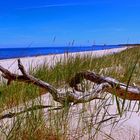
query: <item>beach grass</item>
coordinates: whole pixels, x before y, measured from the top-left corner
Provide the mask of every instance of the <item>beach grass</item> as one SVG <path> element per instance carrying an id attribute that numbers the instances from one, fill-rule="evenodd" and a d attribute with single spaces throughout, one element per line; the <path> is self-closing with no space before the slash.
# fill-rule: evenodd
<path id="1" fill-rule="evenodd" d="M 72 120 L 72 116 L 70 114 L 70 109 L 66 109 L 55 111 L 50 111 L 47 115 L 47 119 L 43 117 L 44 115 L 43 110 L 35 111 L 28 112 L 23 115 L 17 117 L 17 119 L 13 120 L 13 127 L 7 134 L 6 131 L 1 128 L 1 133 L 8 139 L 26 140 L 31 139 L 36 140 L 40 139 L 41 140 L 47 139 L 46 140 L 73 139 L 81 139 L 85 134 L 90 139 L 96 139 L 99 131 L 99 133 L 103 133 L 102 128 L 106 122 L 106 112 L 102 112 L 102 107 L 108 104 L 115 102 L 116 104 L 116 108 L 119 118 L 124 113 L 131 108 L 131 102 L 127 102 L 123 101 L 112 95 L 108 95 L 106 100 L 102 102 L 98 102 L 94 101 L 94 108 L 91 103 L 80 105 L 81 109 L 81 114 L 79 114 L 80 118 L 76 119 L 77 123 L 76 129 L 73 133 L 73 136 L 69 136 L 68 132 L 69 130 L 69 120 Z M 83 71 L 93 71 L 102 75 L 111 77 L 130 85 L 135 84 L 139 86 L 140 84 L 140 47 L 133 47 L 125 50 L 121 52 L 101 57 L 94 57 L 91 55 L 80 56 L 78 53 L 76 57 L 69 57 L 67 53 L 64 59 L 60 59 L 54 66 L 49 66 L 46 62 L 35 69 L 30 68 L 30 74 L 36 77 L 53 85 L 54 87 L 59 88 L 68 87 L 70 79 L 77 73 Z M 29 85 L 24 83 L 14 82 L 13 81 L 11 85 L 7 86 L 6 82 L 0 85 L 0 112 L 2 112 L 13 107 L 19 106 L 22 104 L 23 106 L 28 107 L 28 101 L 30 101 L 32 106 L 37 103 L 41 105 L 41 98 L 38 98 L 38 101 L 34 101 L 34 99 L 43 95 L 47 92 L 33 85 Z M 92 117 L 94 118 L 94 122 L 98 121 L 98 117 L 99 113 L 101 116 L 100 123 L 93 123 Z M 110 135 L 104 134 L 108 140 L 114 138 Z M 78 131 L 80 126 L 82 129 L 82 134 Z M 51 104 L 56 104 L 51 99 Z M 117 121 L 113 120 L 112 123 Z"/>

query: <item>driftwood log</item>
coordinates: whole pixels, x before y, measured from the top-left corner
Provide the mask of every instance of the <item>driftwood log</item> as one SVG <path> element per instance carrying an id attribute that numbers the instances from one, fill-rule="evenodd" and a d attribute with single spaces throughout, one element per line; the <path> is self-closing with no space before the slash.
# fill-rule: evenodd
<path id="1" fill-rule="evenodd" d="M 123 83 L 121 83 L 115 79 L 108 77 L 101 76 L 93 72 L 86 71 L 86 72 L 77 73 L 71 80 L 69 84 L 71 88 L 75 89 L 73 90 L 69 90 L 61 92 L 57 89 L 51 85 L 28 74 L 25 69 L 20 60 L 19 58 L 18 60 L 18 65 L 20 72 L 21 70 L 22 75 L 19 75 L 11 73 L 10 71 L 0 66 L 0 71 L 2 72 L 2 76 L 8 80 L 8 84 L 9 84 L 13 81 L 17 81 L 24 82 L 28 83 L 33 84 L 42 88 L 46 89 L 52 96 L 54 100 L 64 105 L 71 103 L 77 104 L 78 103 L 83 103 L 88 102 L 95 99 L 101 99 L 101 98 L 97 96 L 99 92 L 100 93 L 108 92 L 117 96 L 123 99 L 130 100 L 140 100 L 140 87 L 132 86 L 127 85 Z M 83 92 L 79 90 L 77 85 L 81 83 L 83 79 L 85 79 L 95 83 L 97 85 L 93 87 L 93 89 L 91 93 L 84 93 L 84 96 L 78 93 L 81 92 Z"/>
<path id="2" fill-rule="evenodd" d="M 74 90 L 78 90 L 78 89 L 77 85 L 80 84 L 83 79 L 85 79 L 95 83 L 98 85 L 99 85 L 99 90 L 102 90 L 103 92 L 107 92 L 115 95 L 120 98 L 128 100 L 136 100 L 140 101 L 140 87 L 136 86 L 130 86 L 126 84 L 120 82 L 115 79 L 111 78 L 112 77 L 107 77 L 101 76 L 93 72 L 86 71 L 86 72 L 77 73 L 75 76 L 75 77 L 72 78 L 70 82 L 70 86 L 74 88 L 76 89 Z"/>
<path id="3" fill-rule="evenodd" d="M 73 90 L 69 91 L 70 90 L 62 92 L 58 90 L 54 87 L 46 82 L 43 81 L 36 78 L 31 75 L 28 74 L 24 68 L 24 67 L 21 62 L 19 58 L 18 60 L 18 65 L 20 72 L 21 70 L 22 75 L 19 75 L 11 73 L 10 71 L 6 69 L 1 66 L 0 67 L 0 71 L 2 72 L 2 76 L 8 80 L 8 84 L 9 84 L 13 81 L 25 82 L 26 83 L 33 84 L 42 88 L 49 92 L 52 96 L 54 100 L 62 104 L 63 105 L 65 105 L 71 103 L 83 103 L 88 102 L 95 99 L 102 99 L 98 97 L 93 93 L 88 94 L 84 96 L 79 95 L 76 91 L 71 91 Z"/>
<path id="4" fill-rule="evenodd" d="M 128 100 L 135 100 L 139 101 L 140 99 L 140 87 L 134 86 L 130 86 L 120 82 L 115 79 L 108 77 L 101 76 L 93 72 L 89 72 L 89 71 L 77 73 L 71 80 L 69 84 L 72 90 L 68 89 L 67 91 L 60 91 L 48 83 L 36 78 L 31 75 L 28 74 L 25 69 L 20 60 L 19 58 L 18 60 L 18 67 L 22 74 L 20 75 L 12 73 L 8 70 L 0 66 L 0 71 L 2 72 L 2 76 L 6 79 L 8 80 L 8 85 L 13 81 L 25 82 L 26 83 L 33 84 L 42 88 L 49 92 L 52 96 L 55 101 L 59 102 L 62 106 L 58 108 L 59 109 L 63 108 L 63 106 L 68 105 L 72 104 L 70 103 L 76 104 L 81 103 L 85 103 L 95 99 L 103 99 L 97 96 L 99 95 L 97 94 L 107 92 L 115 95 L 120 98 Z M 10 113 L 0 116 L 0 120 L 6 118 L 11 118 L 26 112 L 33 110 L 35 110 L 47 108 L 51 108 L 53 106 L 43 105 L 38 105 L 27 109 L 20 112 L 14 113 Z M 79 90 L 78 86 L 84 79 L 92 82 L 95 83 L 95 86 L 93 86 L 92 92 L 88 92 L 83 94 L 79 94 L 79 93 L 83 93 L 84 91 Z"/>

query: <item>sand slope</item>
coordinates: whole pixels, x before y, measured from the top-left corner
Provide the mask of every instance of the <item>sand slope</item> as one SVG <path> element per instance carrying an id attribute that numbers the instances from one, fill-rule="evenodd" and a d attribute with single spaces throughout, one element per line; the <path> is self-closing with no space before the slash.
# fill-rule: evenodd
<path id="1" fill-rule="evenodd" d="M 83 117 L 88 119 L 82 119 L 82 121 L 78 122 L 80 116 L 83 109 L 82 104 L 77 105 L 72 107 L 70 110 L 68 124 L 70 137 L 69 137 L 71 140 L 76 139 L 75 131 L 77 134 L 77 138 L 78 140 L 82 140 L 89 139 L 89 134 L 85 132 L 81 129 L 84 127 L 82 122 L 85 121 L 86 124 L 90 122 L 89 118 L 91 118 L 88 116 L 95 113 L 93 108 L 94 108 L 95 101 L 91 101 L 90 105 L 91 106 L 87 105 L 87 109 Z M 125 117 L 127 118 L 131 117 L 129 119 L 123 123 L 119 121 L 118 127 L 114 128 L 111 133 L 111 136 L 116 140 L 125 140 L 130 139 L 139 140 L 140 138 L 140 118 L 138 113 L 133 113 L 132 115 L 128 112 Z M 60 54 L 58 55 L 49 55 L 45 56 L 33 57 L 23 58 L 21 59 L 24 66 L 29 70 L 30 66 L 34 68 L 44 63 L 44 61 L 50 65 L 51 66 L 53 65 L 61 59 L 64 59 L 67 55 L 67 54 Z M 126 49 L 126 47 L 124 48 L 114 49 L 99 51 L 88 52 L 72 53 L 68 54 L 68 56 L 69 57 L 74 57 L 78 54 L 79 56 L 79 54 L 83 56 L 89 54 L 98 57 L 105 55 L 119 52 Z M 8 60 L 2 60 L 0 61 L 0 65 L 12 71 L 13 72 L 17 72 L 18 69 L 16 59 L 10 59 Z M 52 97 L 48 94 L 46 94 L 41 96 L 42 104 L 47 105 L 48 105 L 52 104 Z M 4 121 L 0 121 L 0 125 L 4 127 L 11 127 L 13 119 L 4 119 Z M 110 114 L 117 110 L 116 103 L 115 104 L 114 102 L 109 110 Z M 16 107 L 4 112 L 21 110 L 25 108 L 24 107 L 23 105 L 18 106 L 20 107 Z M 95 139 L 99 140 L 103 140 L 108 138 L 102 133 L 99 133 L 98 137 Z M 103 128 L 103 131 L 109 134 L 111 129 L 111 125 L 107 127 Z M 44 113 L 45 116 L 47 120 L 47 117 L 48 111 L 45 108 Z M 92 129 L 91 136 L 94 134 L 95 129 Z M 37 103 L 38 98 L 34 100 Z M 133 105 L 136 102 L 132 102 Z M 54 104 L 57 104 L 56 101 Z M 82 135 L 81 136 L 81 137 L 78 136 Z M 77 128 L 78 125 L 78 130 Z"/>

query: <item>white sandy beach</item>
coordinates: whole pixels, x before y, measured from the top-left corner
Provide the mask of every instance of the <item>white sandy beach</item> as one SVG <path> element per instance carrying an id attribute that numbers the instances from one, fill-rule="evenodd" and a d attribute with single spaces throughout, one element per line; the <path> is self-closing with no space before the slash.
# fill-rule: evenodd
<path id="1" fill-rule="evenodd" d="M 128 120 L 120 126 L 120 128 L 112 130 L 112 137 L 116 140 L 122 140 L 133 139 L 133 138 L 135 134 L 135 140 L 139 140 L 140 139 L 139 135 L 140 127 L 140 118 L 138 114 L 137 113 L 133 113 L 133 114 L 129 120 Z M 31 65 L 33 68 L 44 63 L 44 61 L 50 65 L 51 66 L 53 65 L 61 59 L 64 59 L 64 54 L 60 54 L 58 55 L 48 55 L 44 56 L 32 57 L 21 58 L 21 60 L 26 69 L 28 70 Z M 100 57 L 101 56 L 119 52 L 124 50 L 128 48 L 126 47 L 122 48 L 112 49 L 99 51 L 85 52 L 75 53 L 71 53 L 67 56 L 71 57 L 75 57 L 78 53 L 78 55 L 84 55 L 91 54 L 96 57 Z M 77 105 L 72 108 L 71 111 L 70 115 L 72 115 L 72 116 L 69 121 L 70 129 L 74 129 L 76 126 L 78 122 L 78 115 L 81 115 L 77 113 L 81 111 L 81 105 Z M 18 69 L 16 59 L 9 59 L 5 60 L 0 60 L 0 65 L 8 69 L 13 72 L 17 72 Z M 46 95 L 42 95 L 42 102 L 45 106 L 46 105 L 50 104 L 51 101 L 49 100 L 52 100 L 49 94 L 44 94 Z M 111 109 L 112 112 L 117 109 L 116 104 L 114 104 Z M 11 119 L 5 119 L 4 121 L 5 123 L 9 124 L 11 123 Z M 98 140 L 102 140 L 106 138 L 102 136 L 102 135 L 97 138 Z M 86 134 L 85 137 L 82 137 L 78 140 L 83 140 L 87 138 Z M 107 131 L 106 132 L 110 130 L 110 127 L 107 127 L 105 131 Z M 91 102 L 91 106 L 94 106 L 94 102 L 95 101 Z M 71 130 L 71 135 L 73 132 L 73 130 Z M 131 114 L 128 114 L 128 118 L 129 116 Z M 86 112 L 88 112 L 87 114 L 90 112 L 88 111 Z M 47 110 L 44 111 L 47 112 Z M 73 113 L 76 112 L 76 114 Z M 36 98 L 35 100 L 37 100 Z M 1 125 L 1 121 L 0 123 Z M 72 138 L 70 139 L 72 140 Z"/>
<path id="2" fill-rule="evenodd" d="M 44 62 L 46 63 L 50 66 L 54 65 L 57 61 L 58 62 L 61 58 L 62 60 L 68 56 L 69 57 L 74 57 L 78 55 L 82 56 L 86 55 L 90 55 L 89 54 L 95 57 L 99 57 L 105 55 L 116 53 L 117 53 L 126 49 L 128 48 L 126 47 L 122 47 L 124 48 L 117 48 L 105 50 L 91 51 L 82 52 L 74 53 L 69 53 L 68 55 L 66 54 L 58 54 L 41 56 L 29 57 L 21 58 L 21 60 L 23 64 L 27 70 L 31 67 L 34 68 L 44 63 Z M 17 64 L 17 58 L 13 59 L 10 59 L 0 60 L 0 65 L 9 70 L 13 72 L 17 72 L 18 69 Z"/>

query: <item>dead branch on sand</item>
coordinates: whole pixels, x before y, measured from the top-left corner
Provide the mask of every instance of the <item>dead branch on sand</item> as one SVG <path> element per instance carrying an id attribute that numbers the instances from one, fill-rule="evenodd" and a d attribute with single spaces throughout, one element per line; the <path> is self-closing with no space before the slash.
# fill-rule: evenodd
<path id="1" fill-rule="evenodd" d="M 20 72 L 21 70 L 22 75 L 14 74 L 9 71 L 1 66 L 0 67 L 0 71 L 2 72 L 2 76 L 8 80 L 8 85 L 13 81 L 25 82 L 26 83 L 33 84 L 42 88 L 49 92 L 52 96 L 54 100 L 58 102 L 63 106 L 68 105 L 68 106 L 72 103 L 74 104 L 90 102 L 91 100 L 98 99 L 103 99 L 97 96 L 100 92 L 101 93 L 107 92 L 115 95 L 123 99 L 130 100 L 140 100 L 140 87 L 132 86 L 127 85 L 123 83 L 121 83 L 115 79 L 108 77 L 101 76 L 93 72 L 86 71 L 86 72 L 77 73 L 71 80 L 69 84 L 72 89 L 73 87 L 73 90 L 69 90 L 69 89 L 65 92 L 66 91 L 61 92 L 57 89 L 48 83 L 36 78 L 31 75 L 28 74 L 25 69 L 20 60 L 19 58 L 18 61 L 18 65 Z M 83 91 L 79 90 L 77 85 L 81 83 L 83 79 L 88 80 L 96 84 L 96 86 L 94 86 L 91 93 L 87 92 L 89 93 L 80 94 L 78 93 L 83 93 Z M 5 116 L 1 116 L 0 119 L 6 118 L 8 117 L 9 118 L 14 117 L 14 116 L 22 113 L 25 112 L 25 111 L 20 112 L 16 114 L 15 113 L 11 114 L 10 113 Z M 40 108 L 49 107 L 47 106 L 43 106 Z M 26 111 L 30 111 L 31 110 L 30 108 L 26 110 Z M 38 106 L 37 108 L 34 109 L 38 109 Z"/>
<path id="2" fill-rule="evenodd" d="M 46 105 L 47 106 L 43 105 L 36 105 L 32 107 L 31 107 L 19 112 L 15 113 L 10 112 L 6 114 L 0 116 L 0 120 L 7 118 L 12 118 L 21 114 L 31 111 L 40 110 L 38 109 L 52 108 L 52 106 Z"/>
<path id="3" fill-rule="evenodd" d="M 2 76 L 8 80 L 8 84 L 9 84 L 13 81 L 18 81 L 36 85 L 42 88 L 43 88 L 51 94 L 54 100 L 62 104 L 63 106 L 66 102 L 69 103 L 83 103 L 88 102 L 94 99 L 101 99 L 94 95 L 96 95 L 101 92 L 108 92 L 117 96 L 123 99 L 132 100 L 140 100 L 140 87 L 134 86 L 130 86 L 120 82 L 115 79 L 108 77 L 101 76 L 93 72 L 86 71 L 86 72 L 77 73 L 71 80 L 69 85 L 76 90 L 70 91 L 69 90 L 66 92 L 59 92 L 56 88 L 49 84 L 48 83 L 36 78 L 31 75 L 28 74 L 25 69 L 20 60 L 19 58 L 18 61 L 18 65 L 20 72 L 21 70 L 22 75 L 20 75 L 14 74 L 9 71 L 1 66 L 0 67 L 0 71 L 2 72 Z M 88 80 L 97 84 L 97 85 L 93 87 L 93 89 L 92 93 L 88 93 L 84 96 L 80 96 L 79 92 L 83 92 L 79 90 L 77 85 L 81 83 L 83 79 L 84 79 Z"/>
<path id="4" fill-rule="evenodd" d="M 78 89 L 77 85 L 80 84 L 83 79 L 85 79 L 95 83 L 100 86 L 97 87 L 101 87 L 100 91 L 101 90 L 104 92 L 108 92 L 115 95 L 120 98 L 128 100 L 138 100 L 139 102 L 140 98 L 140 87 L 136 86 L 130 86 L 120 82 L 115 79 L 111 78 L 112 77 L 107 77 L 101 76 L 93 72 L 86 71 L 86 72 L 77 73 L 75 76 L 75 77 L 72 78 L 70 82 L 70 86 L 76 89 L 77 91 Z"/>
<path id="5" fill-rule="evenodd" d="M 72 92 L 73 91 L 61 92 L 59 91 L 54 87 L 46 82 L 45 82 L 34 77 L 28 74 L 25 69 L 20 60 L 19 58 L 18 60 L 18 65 L 20 72 L 21 70 L 22 75 L 20 75 L 14 74 L 9 71 L 6 69 L 0 66 L 0 71 L 2 72 L 2 76 L 8 80 L 8 84 L 9 84 L 13 81 L 25 82 L 26 83 L 33 84 L 42 88 L 43 88 L 51 94 L 54 100 L 62 104 L 63 105 L 65 105 L 71 103 L 83 103 L 88 102 L 94 99 L 102 99 L 96 96 L 95 95 L 96 89 L 93 93 L 85 95 L 84 97 L 79 95 L 79 92 L 74 91 Z M 99 92 L 99 90 L 96 91 Z"/>

